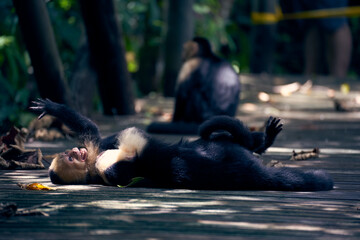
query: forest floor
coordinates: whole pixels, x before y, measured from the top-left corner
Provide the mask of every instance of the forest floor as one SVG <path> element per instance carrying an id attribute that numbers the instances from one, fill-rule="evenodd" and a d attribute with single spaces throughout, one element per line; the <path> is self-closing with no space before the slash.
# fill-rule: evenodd
<path id="1" fill-rule="evenodd" d="M 317 81 L 311 85 L 300 80 L 300 85 L 294 84 L 295 79 L 265 79 L 246 76 L 242 78 L 244 92 L 237 117 L 253 128 L 261 128 L 269 115 L 280 117 L 285 125 L 273 146 L 261 157 L 265 164 L 281 165 L 290 167 L 326 169 L 335 181 L 335 190 L 318 192 L 241 191 L 205 191 L 139 188 L 121 188 L 95 185 L 77 186 L 54 186 L 49 180 L 46 170 L 0 170 L 0 203 L 13 202 L 20 208 L 34 207 L 44 214 L 37 216 L 13 216 L 8 218 L 0 217 L 0 239 L 100 239 L 189 239 L 360 239 L 360 113 L 359 109 L 360 81 L 341 86 L 335 82 Z M 94 117 L 105 135 L 129 126 L 145 127 L 151 120 L 165 120 L 170 118 L 174 100 L 154 97 L 137 100 L 137 109 L 140 113 L 135 116 L 107 118 L 103 117 Z M 75 143 L 66 139 L 53 142 L 34 141 L 26 144 L 26 148 L 40 148 L 45 155 L 62 151 L 70 147 Z M 307 151 L 317 148 L 321 151 L 318 157 L 297 161 L 289 160 L 293 151 Z M 36 182 L 55 188 L 51 191 L 33 191 L 21 189 L 17 184 L 26 184 Z M 182 136 L 172 135 L 156 135 L 166 141 L 173 142 L 180 140 Z M 195 139 L 195 135 L 184 138 Z M 284 87 L 279 85 L 294 83 Z"/>

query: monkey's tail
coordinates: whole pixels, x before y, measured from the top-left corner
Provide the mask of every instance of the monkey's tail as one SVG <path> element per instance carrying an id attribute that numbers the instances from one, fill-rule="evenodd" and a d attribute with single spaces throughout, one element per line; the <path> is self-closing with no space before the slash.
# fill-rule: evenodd
<path id="1" fill-rule="evenodd" d="M 164 134 L 185 134 L 194 135 L 198 133 L 199 124 L 195 123 L 181 122 L 153 122 L 147 127 L 146 131 L 149 133 Z"/>
<path id="2" fill-rule="evenodd" d="M 236 118 L 224 115 L 218 115 L 220 116 L 215 116 L 206 121 L 200 125 L 199 130 L 199 134 L 202 138 L 206 139 L 209 138 L 212 133 L 218 131 L 226 131 L 228 132 L 236 138 L 242 138 L 246 135 L 250 134 L 250 132 L 246 126 L 240 121 Z"/>
<path id="3" fill-rule="evenodd" d="M 199 135 L 204 139 L 209 139 L 212 133 L 219 131 L 225 131 L 231 134 L 234 139 L 234 141 L 248 149 L 252 148 L 254 144 L 252 134 L 248 128 L 239 120 L 233 117 L 228 116 L 224 115 L 215 116 L 206 121 L 199 126 Z M 264 133 L 259 133 L 262 134 Z"/>
<path id="4" fill-rule="evenodd" d="M 323 170 L 305 170 L 305 171 L 297 169 L 284 167 L 282 168 L 271 167 L 267 167 L 267 174 L 262 175 L 265 177 L 259 182 L 261 186 L 267 189 L 286 191 L 322 191 L 329 190 L 333 189 L 333 181 L 329 174 Z"/>

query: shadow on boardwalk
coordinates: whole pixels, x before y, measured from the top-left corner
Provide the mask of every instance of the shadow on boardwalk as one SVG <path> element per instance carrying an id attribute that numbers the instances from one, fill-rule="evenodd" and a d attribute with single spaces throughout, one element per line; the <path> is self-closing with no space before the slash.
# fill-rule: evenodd
<path id="1" fill-rule="evenodd" d="M 272 148 L 262 157 L 265 163 L 276 160 L 287 166 L 294 167 L 326 169 L 335 180 L 335 189 L 331 191 L 319 192 L 231 191 L 193 191 L 189 190 L 121 188 L 91 185 L 85 186 L 57 186 L 55 191 L 43 192 L 22 190 L 15 184 L 38 182 L 51 186 L 46 170 L 30 171 L 0 171 L 0 202 L 14 202 L 21 208 L 29 207 L 47 202 L 52 202 L 49 206 L 41 208 L 50 216 L 36 216 L 0 218 L 0 239 L 98 239 L 102 236 L 106 239 L 294 239 L 360 239 L 360 112 L 335 112 L 332 100 L 316 91 L 306 94 L 294 94 L 288 97 L 273 94 L 271 102 L 265 103 L 243 100 L 239 110 L 239 117 L 250 126 L 261 126 L 269 114 L 283 118 L 285 127 Z M 144 127 L 147 120 L 140 115 L 135 117 L 97 120 L 105 133 L 133 125 Z M 289 161 L 292 150 L 309 150 L 316 147 L 320 148 L 320 158 L 301 161 Z M 43 143 L 34 142 L 27 147 L 40 147 L 45 154 L 61 151 L 71 146 L 68 142 Z M 171 142 L 179 140 L 180 136 L 158 136 Z M 171 106 L 171 100 L 166 100 L 166 106 Z M 120 124 L 111 125 L 113 121 Z"/>

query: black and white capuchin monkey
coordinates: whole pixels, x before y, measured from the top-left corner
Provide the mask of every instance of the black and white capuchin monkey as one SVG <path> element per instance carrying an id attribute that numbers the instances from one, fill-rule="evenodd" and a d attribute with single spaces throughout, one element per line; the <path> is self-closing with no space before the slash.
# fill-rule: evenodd
<path id="1" fill-rule="evenodd" d="M 289 168 L 265 167 L 253 153 L 262 154 L 267 148 L 271 146 L 282 127 L 279 119 L 270 117 L 267 122 L 265 132 L 251 132 L 237 119 L 227 116 L 216 116 L 204 122 L 199 128 L 200 139 L 193 141 L 183 141 L 173 144 L 166 143 L 152 137 L 145 132 L 135 127 L 129 128 L 106 138 L 101 138 L 97 126 L 90 120 L 63 105 L 47 100 L 40 100 L 34 102 L 30 108 L 40 114 L 39 118 L 47 114 L 57 117 L 62 121 L 78 135 L 82 146 L 60 154 L 52 161 L 49 171 L 51 181 L 55 184 L 89 184 L 128 185 L 133 178 L 142 177 L 144 182 L 140 181 L 137 186 L 144 187 L 221 190 L 271 190 L 294 191 L 310 191 L 329 190 L 333 188 L 333 181 L 327 173 L 321 170 L 304 170 Z"/>
<path id="2" fill-rule="evenodd" d="M 172 122 L 168 123 L 160 122 L 155 122 L 149 125 L 147 129 L 148 133 L 183 134 L 197 134 L 199 124 L 214 116 L 220 115 L 235 116 L 239 100 L 240 90 L 241 91 L 239 77 L 229 62 L 222 59 L 215 55 L 211 49 L 211 45 L 207 39 L 200 37 L 196 37 L 191 41 L 186 42 L 183 47 L 183 58 L 184 62 L 178 75 L 175 97 L 175 104 Z"/>

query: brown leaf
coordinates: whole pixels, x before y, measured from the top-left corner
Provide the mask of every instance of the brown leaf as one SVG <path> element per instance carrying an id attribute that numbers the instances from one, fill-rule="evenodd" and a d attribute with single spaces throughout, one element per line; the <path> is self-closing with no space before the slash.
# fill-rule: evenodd
<path id="1" fill-rule="evenodd" d="M 319 148 L 314 148 L 313 150 L 309 151 L 302 151 L 298 153 L 297 154 L 294 150 L 290 160 L 291 160 L 295 161 L 304 160 L 312 158 L 318 158 L 319 156 L 320 151 Z"/>

